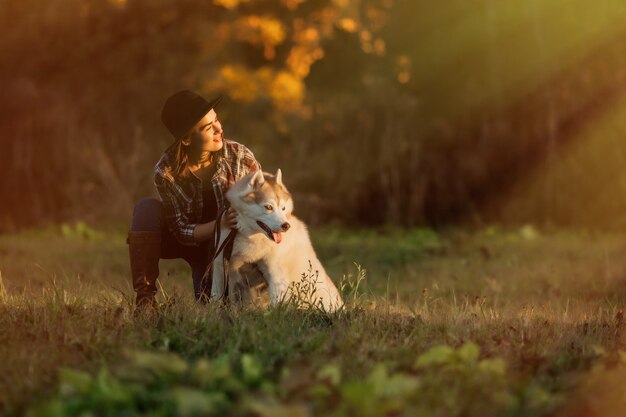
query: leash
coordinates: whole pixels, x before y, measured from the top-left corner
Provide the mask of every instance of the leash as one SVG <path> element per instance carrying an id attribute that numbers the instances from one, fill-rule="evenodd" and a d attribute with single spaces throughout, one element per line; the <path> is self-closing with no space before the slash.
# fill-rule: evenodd
<path id="1" fill-rule="evenodd" d="M 218 214 L 215 221 L 215 225 L 213 233 L 213 247 L 217 248 L 213 254 L 207 266 L 207 270 L 212 272 L 215 260 L 222 251 L 224 251 L 223 261 L 224 259 L 223 278 L 222 276 L 224 292 L 217 300 L 225 300 L 225 297 L 228 292 L 229 274 L 226 265 L 230 258 L 230 255 L 232 251 L 232 247 L 237 231 L 236 229 L 231 229 L 227 237 L 221 245 L 218 245 L 221 237 L 221 221 L 228 208 L 224 207 Z"/>

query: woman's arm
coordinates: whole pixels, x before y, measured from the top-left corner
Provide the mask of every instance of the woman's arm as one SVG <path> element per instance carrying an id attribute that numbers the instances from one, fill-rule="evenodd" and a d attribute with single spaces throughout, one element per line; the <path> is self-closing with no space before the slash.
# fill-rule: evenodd
<path id="1" fill-rule="evenodd" d="M 198 243 L 194 238 L 194 230 L 197 225 L 190 222 L 184 208 L 178 200 L 177 194 L 181 192 L 171 180 L 167 179 L 159 172 L 155 172 L 154 181 L 156 188 L 163 205 L 163 209 L 164 217 L 169 229 L 181 244 L 193 246 Z"/>
<path id="2" fill-rule="evenodd" d="M 196 242 L 202 242 L 212 238 L 214 231 L 216 221 L 211 221 L 211 222 L 199 224 L 196 225 L 193 231 L 193 237 Z M 232 229 L 236 229 L 237 223 L 237 214 L 235 210 L 229 207 L 222 220 L 222 229 L 227 228 Z"/>
<path id="3" fill-rule="evenodd" d="M 211 221 L 207 223 L 201 223 L 196 225 L 193 231 L 193 237 L 196 243 L 202 242 L 208 240 L 213 236 L 215 224 L 215 221 Z"/>

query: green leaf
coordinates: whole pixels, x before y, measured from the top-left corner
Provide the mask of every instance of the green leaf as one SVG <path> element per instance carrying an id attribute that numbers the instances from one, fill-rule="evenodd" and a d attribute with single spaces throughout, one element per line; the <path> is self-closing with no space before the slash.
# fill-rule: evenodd
<path id="1" fill-rule="evenodd" d="M 312 398 L 316 399 L 321 400 L 328 397 L 332 395 L 333 392 L 329 386 L 325 384 L 316 384 L 311 387 L 308 389 L 308 393 Z"/>
<path id="2" fill-rule="evenodd" d="M 558 401 L 558 398 L 554 396 L 547 390 L 543 388 L 535 383 L 530 383 L 525 389 L 523 393 L 524 399 L 527 405 L 531 409 L 544 409 Z"/>
<path id="3" fill-rule="evenodd" d="M 232 378 L 233 374 L 231 365 L 229 359 L 227 355 L 222 355 L 211 362 L 214 376 L 216 380 L 224 380 Z"/>
<path id="4" fill-rule="evenodd" d="M 259 362 L 252 355 L 244 354 L 241 358 L 242 374 L 242 378 L 245 383 L 250 385 L 255 384 L 261 380 L 263 372 L 262 368 Z"/>
<path id="5" fill-rule="evenodd" d="M 460 358 L 467 362 L 475 362 L 478 360 L 480 353 L 480 349 L 475 343 L 471 342 L 467 342 L 457 350 L 457 353 Z"/>
<path id="6" fill-rule="evenodd" d="M 337 386 L 341 381 L 341 372 L 340 368 L 336 365 L 332 364 L 328 364 L 321 368 L 317 373 L 317 378 L 321 380 L 327 381 L 333 386 Z"/>
<path id="7" fill-rule="evenodd" d="M 132 403 L 132 392 L 125 386 L 108 372 L 106 368 L 100 369 L 100 371 L 96 379 L 96 383 L 97 391 L 103 398 L 107 402 L 118 404 L 125 403 Z"/>
<path id="8" fill-rule="evenodd" d="M 172 353 L 160 353 L 145 351 L 136 351 L 130 354 L 131 358 L 132 364 L 138 367 L 169 376 L 180 376 L 188 370 L 188 363 L 177 355 Z"/>
<path id="9" fill-rule="evenodd" d="M 93 377 L 87 373 L 82 371 L 66 368 L 62 368 L 59 374 L 59 391 L 62 396 L 70 396 L 79 393 L 83 394 L 89 391 L 93 385 Z"/>
<path id="10" fill-rule="evenodd" d="M 228 355 L 223 355 L 211 361 L 212 376 L 209 380 L 209 384 L 217 386 L 221 391 L 231 393 L 244 391 L 246 388 L 242 380 L 234 374 L 231 364 L 230 359 Z"/>
<path id="11" fill-rule="evenodd" d="M 384 364 L 377 364 L 370 374 L 367 379 L 367 383 L 373 388 L 375 393 L 378 394 L 382 393 L 388 380 L 388 375 L 386 367 Z"/>
<path id="12" fill-rule="evenodd" d="M 254 399 L 250 398 L 246 403 L 244 408 L 247 410 L 260 417 L 307 417 L 311 415 L 311 413 L 305 406 L 296 404 L 290 405 L 284 405 L 279 403 L 274 400 L 265 399 L 265 400 Z"/>
<path id="13" fill-rule="evenodd" d="M 415 363 L 415 367 L 422 368 L 431 366 L 436 365 L 441 365 L 447 363 L 454 355 L 454 349 L 449 346 L 445 345 L 439 345 L 432 348 L 418 357 Z"/>
<path id="14" fill-rule="evenodd" d="M 67 412 L 65 404 L 59 399 L 55 399 L 35 407 L 28 410 L 25 417 L 67 417 Z"/>
<path id="15" fill-rule="evenodd" d="M 210 362 L 206 359 L 202 358 L 197 361 L 193 366 L 191 373 L 191 382 L 200 387 L 204 387 L 210 384 L 210 383 L 214 378 L 214 374 L 213 369 Z"/>
<path id="16" fill-rule="evenodd" d="M 200 390 L 186 387 L 176 387 L 171 390 L 170 394 L 176 406 L 176 415 L 184 417 L 199 415 L 206 415 L 211 413 L 216 409 L 215 399 L 208 394 Z"/>
<path id="17" fill-rule="evenodd" d="M 506 372 L 506 365 L 505 361 L 501 358 L 495 358 L 491 359 L 487 359 L 480 361 L 478 367 L 480 371 L 486 373 L 499 376 L 504 376 Z"/>
<path id="18" fill-rule="evenodd" d="M 383 387 L 382 396 L 393 398 L 404 398 L 414 393 L 420 385 L 417 377 L 412 376 L 399 373 L 396 373 L 389 377 Z"/>
<path id="19" fill-rule="evenodd" d="M 368 408 L 373 404 L 378 402 L 376 394 L 373 388 L 370 384 L 364 383 L 360 381 L 352 381 L 345 383 L 340 386 L 341 396 L 343 400 L 344 406 L 349 408 L 354 407 L 358 412 Z M 362 414 L 357 412 L 355 415 Z"/>

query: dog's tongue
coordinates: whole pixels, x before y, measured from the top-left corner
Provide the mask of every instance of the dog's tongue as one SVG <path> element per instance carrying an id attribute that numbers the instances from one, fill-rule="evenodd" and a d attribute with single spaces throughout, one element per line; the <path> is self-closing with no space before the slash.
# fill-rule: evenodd
<path id="1" fill-rule="evenodd" d="M 280 233 L 273 233 L 273 236 L 274 240 L 277 244 L 281 243 L 282 238 L 282 234 Z"/>

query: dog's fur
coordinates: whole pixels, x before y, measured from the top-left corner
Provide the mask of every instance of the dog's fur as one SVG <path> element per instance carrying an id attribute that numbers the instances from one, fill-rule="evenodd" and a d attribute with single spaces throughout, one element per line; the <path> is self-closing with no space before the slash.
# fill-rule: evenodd
<path id="1" fill-rule="evenodd" d="M 227 199 L 238 214 L 237 234 L 235 238 L 228 268 L 229 284 L 231 298 L 234 288 L 249 287 L 244 282 L 242 275 L 244 265 L 257 264 L 265 279 L 269 288 L 269 298 L 273 305 L 284 301 L 295 300 L 300 306 L 307 305 L 316 307 L 328 312 L 336 311 L 344 305 L 338 290 L 317 257 L 311 243 L 305 224 L 291 214 L 293 209 L 293 199 L 283 183 L 281 173 L 279 169 L 275 175 L 257 171 L 247 175 L 235 183 L 226 194 Z M 214 262 L 211 297 L 215 300 L 224 298 L 224 264 L 221 252 Z M 222 233 L 221 240 L 226 238 L 227 233 Z"/>

